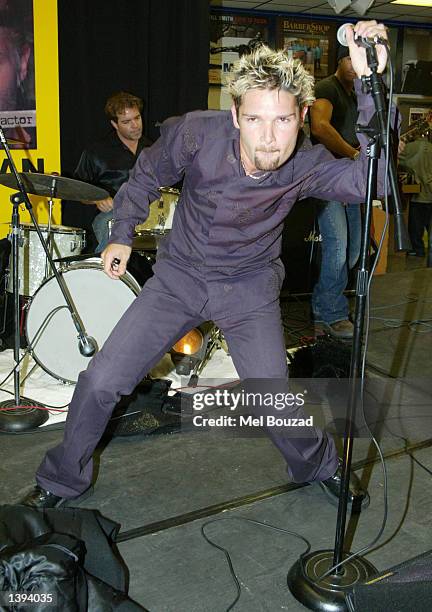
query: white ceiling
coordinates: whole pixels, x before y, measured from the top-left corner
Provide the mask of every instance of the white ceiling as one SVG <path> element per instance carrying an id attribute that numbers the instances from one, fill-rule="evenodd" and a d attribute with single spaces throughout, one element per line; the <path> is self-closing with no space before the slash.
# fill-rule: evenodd
<path id="1" fill-rule="evenodd" d="M 348 8 L 337 15 L 326 0 L 214 0 L 210 0 L 210 7 L 222 7 L 226 9 L 239 9 L 265 11 L 280 13 L 296 13 L 307 16 L 344 17 L 357 20 L 361 19 L 356 12 Z M 389 0 L 376 0 L 363 19 L 375 19 L 386 22 L 391 21 L 407 22 L 432 25 L 432 8 L 419 7 L 391 4 Z"/>

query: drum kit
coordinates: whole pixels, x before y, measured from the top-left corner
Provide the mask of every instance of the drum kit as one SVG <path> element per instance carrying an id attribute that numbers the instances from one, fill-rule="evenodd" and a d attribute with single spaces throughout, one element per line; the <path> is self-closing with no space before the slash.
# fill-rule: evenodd
<path id="1" fill-rule="evenodd" d="M 100 258 L 80 255 L 86 244 L 84 229 L 51 224 L 52 197 L 77 201 L 103 199 L 109 195 L 105 190 L 83 182 L 53 174 L 21 173 L 19 176 L 27 193 L 50 198 L 48 224 L 12 223 L 9 238 L 12 242 L 16 235 L 15 257 L 12 249 L 7 286 L 7 293 L 18 293 L 20 301 L 25 303 L 24 324 L 26 342 L 32 357 L 45 372 L 64 383 L 75 383 L 80 372 L 87 367 L 90 358 L 103 344 L 122 315 L 133 301 L 150 275 L 138 262 L 143 255 L 149 263 L 153 263 L 159 240 L 170 231 L 175 210 L 180 193 L 176 188 L 161 188 L 161 198 L 150 204 L 150 213 L 145 223 L 137 226 L 133 243 L 137 273 L 127 271 L 119 283 L 112 282 L 104 273 Z M 211 347 L 190 369 L 197 375 L 208 361 L 217 339 L 214 332 Z M 16 189 L 17 183 L 13 174 L 0 174 L 0 184 Z M 181 356 L 182 350 L 176 347 L 173 352 Z M 46 244 L 45 248 L 40 233 Z"/>

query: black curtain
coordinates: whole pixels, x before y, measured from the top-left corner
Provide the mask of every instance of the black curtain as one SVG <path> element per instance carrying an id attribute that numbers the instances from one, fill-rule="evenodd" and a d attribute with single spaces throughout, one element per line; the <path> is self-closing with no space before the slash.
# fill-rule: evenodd
<path id="1" fill-rule="evenodd" d="M 126 90 L 145 99 L 143 115 L 146 135 L 155 140 L 158 135 L 157 123 L 173 115 L 178 115 L 191 110 L 207 108 L 209 35 L 209 8 L 207 0 L 92 0 L 59 0 L 58 7 L 61 155 L 62 175 L 71 176 L 83 149 L 90 142 L 103 136 L 110 128 L 103 111 L 106 98 L 115 91 Z M 82 205 L 67 206 L 67 218 L 63 222 L 72 225 L 86 226 L 73 220 L 93 208 Z"/>

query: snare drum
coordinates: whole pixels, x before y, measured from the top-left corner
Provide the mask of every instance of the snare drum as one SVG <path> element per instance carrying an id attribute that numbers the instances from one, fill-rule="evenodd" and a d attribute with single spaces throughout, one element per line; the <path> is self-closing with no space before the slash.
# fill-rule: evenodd
<path id="1" fill-rule="evenodd" d="M 35 293 L 29 306 L 26 321 L 26 337 L 34 359 L 46 372 L 62 382 L 75 383 L 80 372 L 88 367 L 89 359 L 81 355 L 78 344 L 77 332 L 55 277 L 51 277 L 44 282 Z M 99 350 L 116 324 L 140 291 L 140 287 L 131 274 L 127 272 L 117 281 L 113 281 L 104 273 L 100 259 L 96 258 L 70 265 L 62 271 L 64 280 L 87 333 L 96 340 Z"/>
<path id="2" fill-rule="evenodd" d="M 160 187 L 161 197 L 149 205 L 149 215 L 145 222 L 136 226 L 133 244 L 133 249 L 140 250 L 156 250 L 160 239 L 166 235 L 172 227 L 173 219 L 176 207 L 180 194 L 180 190 L 170 187 Z"/>
<path id="3" fill-rule="evenodd" d="M 28 223 L 21 223 L 19 231 L 19 295 L 32 296 L 45 278 L 46 266 L 46 256 L 34 226 Z M 50 253 L 54 259 L 77 255 L 81 253 L 85 245 L 85 230 L 78 228 L 56 225 L 52 225 L 50 233 Z M 10 270 L 7 291 L 12 292 L 13 265 L 11 256 Z M 47 241 L 48 231 L 48 225 L 39 225 L 43 236 Z M 49 274 L 51 273 L 48 267 Z"/>

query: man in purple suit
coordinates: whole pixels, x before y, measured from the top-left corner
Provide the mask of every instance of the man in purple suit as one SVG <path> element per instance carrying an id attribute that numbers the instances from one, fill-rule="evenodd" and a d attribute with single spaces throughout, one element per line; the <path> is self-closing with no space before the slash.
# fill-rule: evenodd
<path id="1" fill-rule="evenodd" d="M 154 274 L 80 377 L 68 412 L 63 443 L 48 451 L 36 475 L 37 485 L 21 503 L 39 507 L 52 507 L 74 502 L 89 490 L 92 474 L 92 454 L 121 395 L 128 395 L 178 339 L 205 320 L 212 320 L 222 330 L 240 379 L 248 381 L 256 379 L 287 380 L 287 360 L 278 299 L 284 272 L 279 256 L 283 221 L 296 201 L 311 197 L 361 203 L 365 198 L 367 168 L 366 139 L 362 138 L 362 152 L 358 159 L 335 159 L 322 145 L 312 146 L 301 130 L 307 109 L 313 102 L 313 80 L 298 60 L 289 59 L 283 51 L 275 52 L 264 46 L 238 60 L 229 87 L 233 100 L 231 112 L 196 111 L 163 123 L 160 137 L 154 145 L 142 151 L 131 174 L 114 199 L 115 221 L 109 245 L 102 254 L 105 272 L 115 280 L 125 273 L 135 226 L 147 217 L 149 204 L 159 196 L 158 187 L 174 184 L 183 178 L 183 188 L 171 231 L 160 246 Z M 268 428 L 267 432 L 286 460 L 290 478 L 296 482 L 319 482 L 331 498 L 337 501 L 340 491 L 340 467 L 333 438 L 312 426 L 306 436 L 296 437 L 291 430 Z M 369 74 L 365 51 L 354 43 L 354 35 L 386 38 L 385 26 L 371 22 L 360 22 L 346 32 L 352 59 L 358 77 Z M 359 121 L 366 124 L 373 114 L 373 101 L 358 88 Z M 352 474 L 349 502 L 358 501 L 365 507 L 370 499 Z M 384 45 L 377 45 L 380 72 L 386 67 L 387 55 Z M 300 409 L 292 409 L 291 417 L 301 417 Z"/>

